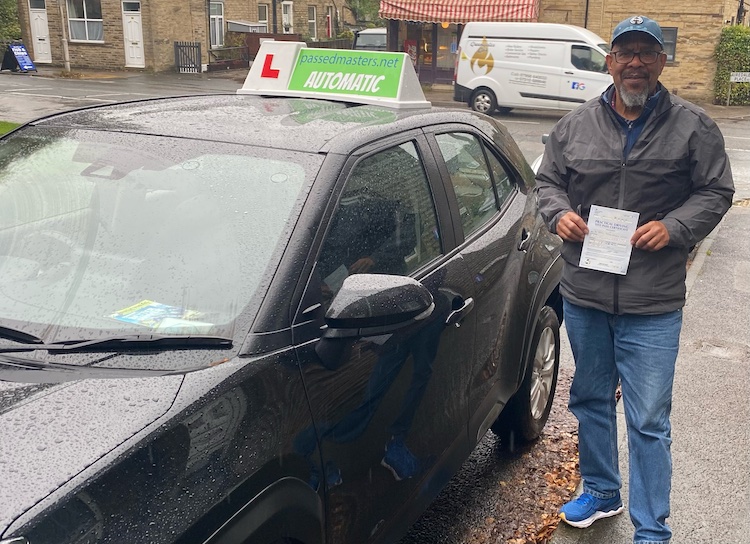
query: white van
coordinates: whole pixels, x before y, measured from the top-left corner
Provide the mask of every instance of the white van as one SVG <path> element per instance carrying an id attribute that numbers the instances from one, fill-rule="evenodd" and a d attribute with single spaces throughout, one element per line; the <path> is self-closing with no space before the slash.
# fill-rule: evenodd
<path id="1" fill-rule="evenodd" d="M 588 100 L 602 93 L 605 88 L 612 83 L 605 60 L 609 47 L 605 40 L 588 30 L 577 26 L 548 23 L 497 22 L 470 22 L 465 25 L 459 44 L 455 73 L 454 100 L 467 103 L 475 111 L 490 113 L 497 109 L 503 114 L 515 108 L 571 110 Z"/>
<path id="2" fill-rule="evenodd" d="M 354 38 L 352 48 L 356 50 L 386 51 L 387 47 L 387 30 L 384 26 L 380 28 L 372 28 L 360 30 L 354 32 Z"/>

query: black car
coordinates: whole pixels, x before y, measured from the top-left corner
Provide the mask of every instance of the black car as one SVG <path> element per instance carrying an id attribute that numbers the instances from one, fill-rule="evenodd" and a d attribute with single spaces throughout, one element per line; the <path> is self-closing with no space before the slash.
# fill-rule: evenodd
<path id="1" fill-rule="evenodd" d="M 0 543 L 121 543 L 388 543 L 396 541 L 446 484 L 489 428 L 508 440 L 534 441 L 548 418 L 558 374 L 561 312 L 559 239 L 548 232 L 538 214 L 532 172 L 508 132 L 492 118 L 468 111 L 354 104 L 343 100 L 238 94 L 158 99 L 92 108 L 50 116 L 23 126 L 0 141 Z M 270 59 L 263 72 L 277 75 Z"/>

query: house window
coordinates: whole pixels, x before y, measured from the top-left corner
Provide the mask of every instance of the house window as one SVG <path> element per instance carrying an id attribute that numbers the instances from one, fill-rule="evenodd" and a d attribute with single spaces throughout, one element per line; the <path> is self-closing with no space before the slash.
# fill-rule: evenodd
<path id="1" fill-rule="evenodd" d="M 293 2 L 282 2 L 282 26 L 284 34 L 289 34 L 294 33 L 293 12 Z"/>
<path id="2" fill-rule="evenodd" d="M 67 0 L 69 29 L 71 40 L 82 41 L 103 41 L 103 25 L 101 5 L 100 0 Z"/>
<path id="3" fill-rule="evenodd" d="M 317 40 L 317 30 L 316 15 L 317 15 L 315 6 L 308 6 L 308 31 L 309 35 L 312 40 Z"/>
<path id="4" fill-rule="evenodd" d="M 673 62 L 675 59 L 676 50 L 677 32 L 677 27 L 662 27 L 662 31 L 664 42 L 664 50 L 666 53 L 668 62 Z"/>
<path id="5" fill-rule="evenodd" d="M 224 43 L 224 12 L 223 3 L 219 2 L 210 2 L 210 44 L 211 48 L 223 47 Z"/>
<path id="6" fill-rule="evenodd" d="M 269 11 L 269 4 L 258 4 L 258 23 L 266 26 L 263 32 L 268 33 Z"/>

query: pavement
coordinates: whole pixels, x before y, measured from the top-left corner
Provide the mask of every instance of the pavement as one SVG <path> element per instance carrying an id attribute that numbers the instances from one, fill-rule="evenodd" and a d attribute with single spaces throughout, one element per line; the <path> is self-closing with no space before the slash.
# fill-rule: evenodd
<path id="1" fill-rule="evenodd" d="M 674 388 L 672 446 L 673 460 L 672 508 L 669 522 L 674 532 L 673 544 L 750 544 L 750 404 L 748 390 L 750 379 L 750 205 L 750 185 L 744 180 L 738 186 L 735 203 L 720 224 L 694 251 L 687 279 L 688 297 L 686 302 Z M 626 513 L 617 517 L 600 520 L 587 529 L 575 529 L 560 523 L 549 544 L 629 544 L 634 530 Z M 628 454 L 623 410 L 620 404 L 618 411 L 619 448 L 624 500 L 627 507 Z M 750 120 L 750 107 L 701 104 L 713 119 Z M 452 99 L 452 88 L 446 84 L 425 88 L 425 97 L 437 106 L 456 106 Z M 134 77 L 177 77 L 175 73 L 156 76 L 135 72 L 79 72 L 73 76 L 84 79 Z M 230 78 L 242 83 L 246 70 L 190 75 L 197 78 Z M 60 68 L 41 68 L 37 75 L 47 77 L 61 77 Z"/>

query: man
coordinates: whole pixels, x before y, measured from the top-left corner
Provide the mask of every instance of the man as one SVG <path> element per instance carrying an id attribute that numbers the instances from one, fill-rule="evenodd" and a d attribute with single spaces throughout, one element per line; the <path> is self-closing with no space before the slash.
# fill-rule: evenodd
<path id="1" fill-rule="evenodd" d="M 673 380 L 685 297 L 686 265 L 689 251 L 717 225 L 730 206 L 734 187 L 721 131 L 702 109 L 669 93 L 658 79 L 667 61 L 661 29 L 655 21 L 637 15 L 618 24 L 613 33 L 611 51 L 606 60 L 614 82 L 602 95 L 562 117 L 548 138 L 544 158 L 537 177 L 542 213 L 551 231 L 563 238 L 564 271 L 561 286 L 566 326 L 576 364 L 569 405 L 579 422 L 579 452 L 584 494 L 560 508 L 561 519 L 576 527 L 587 527 L 596 520 L 622 512 L 614 393 L 620 381 L 627 424 L 630 462 L 629 511 L 635 530 L 635 544 L 669 543 L 672 534 L 667 522 L 672 469 L 670 416 Z M 594 205 L 606 208 L 614 228 L 628 226 L 622 210 L 637 213 L 637 227 L 618 253 L 606 245 L 602 263 L 581 262 L 583 243 L 589 233 L 589 219 Z M 606 271 L 608 263 L 625 262 L 625 271 Z"/>

